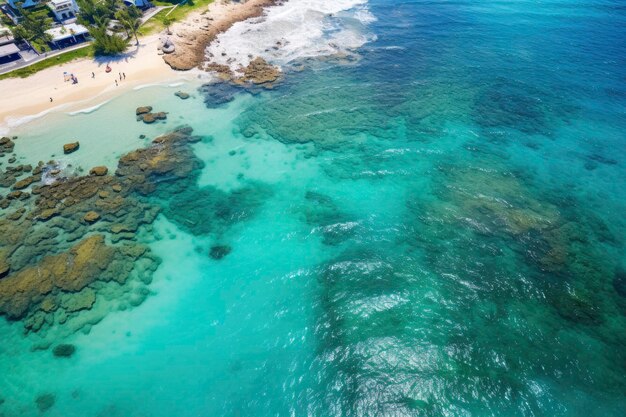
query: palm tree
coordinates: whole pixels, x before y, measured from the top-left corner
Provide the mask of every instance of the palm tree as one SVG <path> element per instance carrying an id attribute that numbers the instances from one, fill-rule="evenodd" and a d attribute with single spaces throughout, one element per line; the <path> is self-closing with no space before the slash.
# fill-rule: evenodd
<path id="1" fill-rule="evenodd" d="M 168 34 L 171 34 L 170 30 L 170 26 L 174 21 L 175 20 L 171 18 L 167 16 L 163 18 L 162 22 L 165 27 Z"/>
<path id="2" fill-rule="evenodd" d="M 134 36 L 136 41 L 136 45 L 139 45 L 138 37 L 137 33 L 142 23 L 140 18 L 134 13 L 129 13 L 129 10 L 123 9 L 118 11 L 115 15 L 126 31 L 129 37 Z"/>
<path id="3" fill-rule="evenodd" d="M 128 16 L 127 18 L 121 21 L 122 25 L 130 32 L 134 35 L 136 41 L 136 45 L 139 45 L 139 42 L 137 33 L 142 23 L 140 18 L 135 18 Z"/>

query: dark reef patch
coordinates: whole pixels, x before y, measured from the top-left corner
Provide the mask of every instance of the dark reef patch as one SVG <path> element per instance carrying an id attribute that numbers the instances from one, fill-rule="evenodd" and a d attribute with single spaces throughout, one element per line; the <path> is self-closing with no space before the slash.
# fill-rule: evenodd
<path id="1" fill-rule="evenodd" d="M 53 407 L 56 401 L 56 396 L 53 394 L 46 393 L 48 394 L 43 394 L 39 396 L 35 399 L 35 402 L 37 407 L 40 412 L 44 412 L 48 410 Z"/>
<path id="2" fill-rule="evenodd" d="M 526 83 L 508 78 L 501 77 L 478 93 L 474 101 L 472 114 L 475 121 L 484 128 L 508 128 L 515 129 L 528 134 L 538 134 L 551 137 L 557 120 L 566 121 L 577 111 L 575 106 L 552 93 Z"/>
<path id="3" fill-rule="evenodd" d="M 354 223 L 349 222 L 348 216 L 344 214 L 330 197 L 321 193 L 311 191 L 307 191 L 305 195 L 305 203 L 302 207 L 301 210 L 304 215 L 306 223 L 313 227 L 322 234 L 323 238 L 322 242 L 327 245 L 337 245 L 354 235 Z"/>
<path id="4" fill-rule="evenodd" d="M 241 86 L 227 82 L 219 82 L 204 85 L 199 90 L 204 97 L 204 103 L 209 108 L 218 108 L 234 100 L 236 94 L 247 90 Z"/>
<path id="5" fill-rule="evenodd" d="M 172 196 L 164 211 L 165 216 L 185 230 L 196 235 L 205 235 L 210 233 L 221 234 L 225 228 L 253 217 L 265 200 L 271 196 L 272 192 L 270 188 L 260 183 L 250 183 L 248 185 L 230 192 L 226 192 L 213 187 L 190 187 Z"/>
<path id="6" fill-rule="evenodd" d="M 53 354 L 55 357 L 64 358 L 72 357 L 76 350 L 75 346 L 71 344 L 62 344 L 55 346 L 53 349 Z"/>
<path id="7" fill-rule="evenodd" d="M 209 251 L 209 255 L 212 259 L 216 260 L 220 260 L 222 259 L 231 253 L 232 249 L 230 246 L 226 245 L 216 245 L 211 247 Z"/>

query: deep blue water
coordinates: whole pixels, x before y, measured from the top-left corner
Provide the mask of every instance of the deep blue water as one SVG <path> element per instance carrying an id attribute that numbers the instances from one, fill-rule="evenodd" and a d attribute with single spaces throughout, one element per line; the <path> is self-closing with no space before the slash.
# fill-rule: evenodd
<path id="1" fill-rule="evenodd" d="M 151 237 L 142 236 L 163 260 L 150 290 L 155 294 L 137 309 L 111 314 L 88 333 L 71 336 L 79 354 L 66 362 L 52 361 L 47 351 L 2 357 L 3 368 L 15 372 L 1 392 L 0 416 L 38 415 L 30 400 L 39 392 L 54 392 L 57 404 L 45 413 L 56 416 L 615 416 L 626 415 L 626 136 L 626 6 L 618 1 L 371 1 L 368 8 L 376 18 L 367 28 L 376 38 L 358 51 L 359 60 L 310 60 L 301 71 L 287 71 L 284 81 L 274 90 L 252 95 L 238 91 L 230 104 L 213 102 L 228 93 L 203 90 L 184 104 L 159 91 L 134 93 L 122 102 L 74 121 L 101 125 L 124 108 L 150 100 L 171 112 L 170 118 L 188 124 L 207 139 L 193 147 L 204 166 L 184 190 L 161 187 L 146 199 L 164 206 Z M 233 251 L 219 262 L 206 256 L 207 246 L 227 243 Z"/>

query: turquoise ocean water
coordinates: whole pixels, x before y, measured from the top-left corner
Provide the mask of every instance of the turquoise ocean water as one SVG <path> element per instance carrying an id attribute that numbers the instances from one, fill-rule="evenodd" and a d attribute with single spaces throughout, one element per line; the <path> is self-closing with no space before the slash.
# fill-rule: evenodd
<path id="1" fill-rule="evenodd" d="M 407 1 L 373 0 L 367 5 L 371 17 L 363 28 L 370 40 L 350 59 L 312 59 L 285 64 L 285 79 L 273 90 L 253 94 L 225 89 L 216 101 L 216 87 L 158 86 L 130 92 L 89 113 L 51 115 L 16 129 L 19 161 L 34 163 L 56 157 L 85 168 L 106 163 L 113 170 L 120 155 L 148 144 L 150 138 L 186 123 L 205 139 L 192 147 L 203 164 L 188 187 L 173 194 L 160 189 L 145 198 L 163 207 L 151 233 L 137 234 L 163 260 L 153 277 L 147 301 L 132 309 L 109 312 L 101 322 L 62 340 L 78 347 L 71 359 L 54 358 L 49 350 L 31 350 L 37 335 L 24 335 L 22 323 L 0 319 L 0 416 L 111 417 L 280 416 L 617 416 L 626 415 L 626 83 L 626 7 L 618 0 Z M 149 126 L 135 122 L 134 107 L 147 104 L 169 112 L 168 122 Z M 65 158 L 56 151 L 70 136 L 80 138 L 82 150 Z M 333 22 L 355 26 L 348 14 L 327 16 L 328 36 L 334 35 Z M 227 244 L 233 250 L 219 261 L 207 256 L 210 246 Z M 34 401 L 41 394 L 53 395 L 54 405 L 42 414 Z M 172 94 L 181 88 L 193 94 L 184 102 Z"/>

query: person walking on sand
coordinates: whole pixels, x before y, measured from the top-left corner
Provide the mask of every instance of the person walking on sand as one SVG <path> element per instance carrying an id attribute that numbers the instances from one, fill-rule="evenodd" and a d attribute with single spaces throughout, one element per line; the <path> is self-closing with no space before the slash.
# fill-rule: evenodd
<path id="1" fill-rule="evenodd" d="M 119 81 L 115 80 L 115 85 L 118 86 L 118 82 Z"/>
<path id="2" fill-rule="evenodd" d="M 125 73 L 122 73 L 124 80 L 126 77 Z"/>
<path id="3" fill-rule="evenodd" d="M 92 72 L 92 78 L 95 78 L 95 74 L 96 73 Z"/>
<path id="4" fill-rule="evenodd" d="M 50 102 L 53 102 L 53 98 L 51 96 L 50 98 Z"/>
<path id="5" fill-rule="evenodd" d="M 122 79 L 122 74 L 120 71 L 119 76 L 120 82 Z"/>

